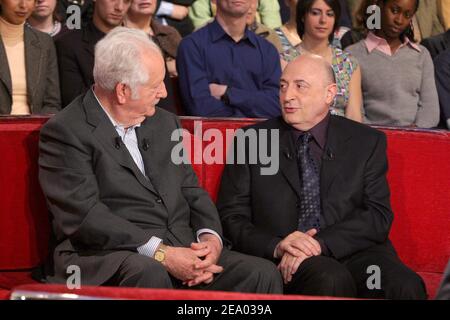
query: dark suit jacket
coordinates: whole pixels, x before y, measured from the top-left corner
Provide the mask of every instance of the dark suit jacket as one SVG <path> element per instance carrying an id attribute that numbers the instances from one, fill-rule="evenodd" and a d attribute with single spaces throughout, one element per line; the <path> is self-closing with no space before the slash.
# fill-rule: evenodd
<path id="1" fill-rule="evenodd" d="M 428 49 L 433 59 L 448 48 L 450 48 L 450 29 L 446 31 L 446 32 L 423 40 L 421 43 L 424 46 Z"/>
<path id="2" fill-rule="evenodd" d="M 55 42 L 57 52 L 59 69 L 61 93 L 62 107 L 66 106 L 79 95 L 85 93 L 94 82 L 93 76 L 94 58 L 94 51 L 95 45 L 105 34 L 96 28 L 93 23 L 89 23 L 84 27 L 79 30 L 74 29 L 57 38 Z"/>
<path id="3" fill-rule="evenodd" d="M 386 178 L 387 164 L 385 135 L 379 131 L 339 116 L 331 116 L 327 136 L 327 141 L 321 169 L 320 185 L 322 212 L 321 230 L 316 237 L 324 242 L 333 256 L 338 259 L 346 257 L 356 252 L 387 241 L 393 217 L 390 206 L 389 198 L 390 194 Z M 259 164 L 246 164 L 226 165 L 222 178 L 217 204 L 224 231 L 224 236 L 232 242 L 235 250 L 273 260 L 274 249 L 280 240 L 297 229 L 300 183 L 294 144 L 290 128 L 280 117 L 249 127 L 257 130 L 264 129 L 279 129 L 279 171 L 274 175 L 260 175 L 260 168 L 265 166 Z M 241 152 L 248 153 L 248 145 Z"/>
<path id="4" fill-rule="evenodd" d="M 440 287 L 440 288 L 436 296 L 436 300 L 450 300 L 450 260 L 449 262 L 444 273 Z"/>
<path id="5" fill-rule="evenodd" d="M 434 61 L 435 71 L 436 85 L 438 93 L 440 105 L 440 111 L 441 122 L 439 126 L 448 129 L 450 129 L 447 125 L 447 122 L 450 118 L 450 47 L 449 47 L 437 56 Z"/>
<path id="6" fill-rule="evenodd" d="M 90 89 L 85 96 L 81 96 L 44 125 L 40 136 L 39 179 L 53 218 L 52 223 L 57 245 L 53 257 L 54 266 L 47 278 L 50 282 L 64 283 L 67 276 L 66 269 L 69 265 L 78 265 L 81 269 L 81 284 L 101 285 L 114 274 L 124 259 L 137 251 L 137 247 L 143 245 L 153 236 L 162 238 L 164 243 L 175 246 L 188 246 L 196 240 L 195 233 L 202 228 L 209 228 L 221 234 L 220 220 L 215 206 L 205 191 L 199 187 L 196 176 L 190 165 L 174 165 L 171 160 L 171 150 L 177 143 L 170 140 L 172 132 L 181 126 L 175 115 L 158 108 L 154 116 L 146 119 L 138 130 L 139 146 L 145 138 L 150 146 L 148 151 L 141 150 L 147 177 L 141 173 L 124 145 L 117 150 L 115 140 L 118 135 L 110 120 L 97 102 Z"/>
<path id="7" fill-rule="evenodd" d="M 61 107 L 59 82 L 57 61 L 55 47 L 50 36 L 25 25 L 24 34 L 25 57 L 26 77 L 28 102 L 32 114 L 43 114 L 56 113 Z M 10 114 L 12 103 L 12 87 L 10 69 L 2 39 L 0 38 L 0 114 Z"/>

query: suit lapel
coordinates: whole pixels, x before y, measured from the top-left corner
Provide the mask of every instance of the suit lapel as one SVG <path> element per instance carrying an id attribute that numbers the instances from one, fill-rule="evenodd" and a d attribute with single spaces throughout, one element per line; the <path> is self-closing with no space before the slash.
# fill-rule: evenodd
<path id="1" fill-rule="evenodd" d="M 290 131 L 286 124 L 281 120 L 282 122 L 280 129 L 280 165 L 281 171 L 284 176 L 290 185 L 300 198 L 300 181 L 297 161 L 296 156 L 296 150 L 292 136 Z"/>
<path id="2" fill-rule="evenodd" d="M 103 111 L 95 98 L 91 88 L 84 98 L 83 103 L 87 117 L 88 122 L 95 127 L 93 134 L 96 138 L 103 146 L 113 159 L 122 166 L 132 171 L 137 180 L 146 188 L 154 194 L 158 195 L 158 193 L 150 181 L 150 180 L 145 177 L 139 169 L 132 158 L 125 145 L 122 143 L 119 149 L 116 146 L 116 138 L 119 137 L 113 125 L 107 116 Z"/>
<path id="3" fill-rule="evenodd" d="M 158 148 L 156 147 L 157 141 L 155 138 L 154 128 L 156 127 L 155 119 L 157 118 L 157 113 L 151 117 L 145 119 L 139 128 L 136 129 L 136 131 L 139 147 L 143 160 L 146 174 L 155 188 L 157 189 L 160 195 L 161 195 L 163 189 L 162 187 L 163 179 L 159 176 L 157 168 L 158 168 L 157 159 L 158 154 L 157 152 Z M 143 144 L 145 139 L 148 145 L 146 150 Z"/>
<path id="4" fill-rule="evenodd" d="M 340 122 L 337 116 L 330 116 L 330 121 L 327 136 L 327 141 L 322 159 L 320 182 L 321 199 L 327 199 L 328 190 L 339 173 L 340 167 L 345 159 L 348 149 L 347 141 L 352 137 L 346 133 L 345 129 Z"/>
<path id="5" fill-rule="evenodd" d="M 33 32 L 29 27 L 25 27 L 24 35 L 25 51 L 25 57 L 27 88 L 28 102 L 31 108 L 33 108 L 33 98 L 35 94 L 36 87 L 39 85 L 38 80 L 40 76 L 42 52 L 41 47 L 39 41 Z"/>
<path id="6" fill-rule="evenodd" d="M 7 89 L 10 95 L 12 96 L 12 85 L 10 71 L 8 63 L 6 63 L 8 61 L 7 58 L 6 51 L 2 40 L 0 36 L 0 61 L 5 62 L 5 63 L 1 63 L 0 66 L 0 81 L 2 81 Z"/>

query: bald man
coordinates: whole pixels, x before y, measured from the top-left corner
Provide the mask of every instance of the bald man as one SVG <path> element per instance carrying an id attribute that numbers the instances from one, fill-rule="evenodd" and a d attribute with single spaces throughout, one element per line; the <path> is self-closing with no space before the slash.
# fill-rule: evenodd
<path id="1" fill-rule="evenodd" d="M 247 128 L 262 133 L 266 130 L 273 136 L 277 131 L 279 135 L 279 146 L 268 145 L 269 138 L 257 142 L 261 149 L 265 146 L 279 157 L 279 171 L 271 175 L 261 175 L 262 163 L 228 164 L 224 170 L 218 198 L 218 207 L 226 239 L 230 239 L 235 250 L 267 259 L 276 262 L 284 280 L 284 293 L 312 295 L 402 299 L 426 299 L 426 294 L 422 279 L 400 261 L 388 238 L 393 218 L 389 197 L 389 189 L 387 179 L 386 137 L 382 132 L 350 120 L 329 114 L 329 108 L 336 94 L 336 86 L 331 66 L 319 56 L 303 55 L 287 65 L 280 80 L 280 100 L 282 116 Z M 235 144 L 235 154 L 244 153 L 247 160 L 249 156 L 249 145 Z"/>

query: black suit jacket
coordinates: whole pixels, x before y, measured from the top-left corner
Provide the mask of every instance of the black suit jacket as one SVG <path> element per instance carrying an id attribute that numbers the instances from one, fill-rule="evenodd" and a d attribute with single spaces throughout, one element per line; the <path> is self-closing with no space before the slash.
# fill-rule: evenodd
<path id="1" fill-rule="evenodd" d="M 333 256 L 338 259 L 346 257 L 356 252 L 387 241 L 393 217 L 390 206 L 388 184 L 386 178 L 387 164 L 385 135 L 381 132 L 366 126 L 341 117 L 331 116 L 327 136 L 327 141 L 322 162 L 320 181 L 322 212 L 321 230 L 316 237 L 324 242 Z M 288 125 L 279 117 L 250 127 L 257 130 L 279 129 L 279 151 L 275 150 L 279 157 L 279 171 L 274 175 L 260 175 L 261 163 L 226 165 L 222 178 L 217 204 L 224 230 L 224 234 L 232 243 L 236 250 L 249 254 L 272 259 L 275 247 L 282 239 L 297 229 L 300 181 L 293 138 Z M 248 154 L 248 144 L 240 151 Z"/>
<path id="2" fill-rule="evenodd" d="M 60 89 L 58 75 L 58 68 L 55 47 L 50 36 L 44 33 L 25 25 L 24 30 L 25 64 L 26 71 L 27 99 L 32 114 L 49 114 L 58 112 L 61 108 Z M 0 114 L 10 114 L 12 105 L 12 82 L 9 64 L 3 42 L 0 36 Z"/>
<path id="3" fill-rule="evenodd" d="M 96 28 L 93 23 L 90 23 L 79 30 L 74 29 L 57 38 L 55 42 L 58 60 L 62 107 L 66 106 L 79 95 L 85 93 L 94 82 L 93 76 L 94 58 L 94 51 L 95 45 L 105 34 Z"/>
<path id="4" fill-rule="evenodd" d="M 431 37 L 425 39 L 420 43 L 428 49 L 433 59 L 437 57 L 437 56 L 448 48 L 450 47 L 450 29 L 444 33 Z"/>
<path id="5" fill-rule="evenodd" d="M 170 160 L 172 149 L 178 143 L 171 141 L 172 131 L 181 127 L 175 115 L 158 108 L 154 116 L 147 118 L 138 130 L 139 147 L 143 145 L 143 139 L 147 139 L 149 150 L 140 150 L 144 161 L 146 176 L 141 173 L 125 146 L 116 149 L 117 132 L 109 119 L 96 100 L 90 89 L 85 96 L 80 96 L 43 126 L 40 137 L 39 180 L 53 218 L 52 224 L 57 245 L 52 258 L 54 265 L 47 270 L 49 282 L 64 283 L 67 276 L 66 270 L 69 265 L 80 266 L 82 284 L 98 285 L 103 283 L 115 273 L 124 259 L 135 252 L 153 236 L 162 238 L 164 243 L 175 246 L 187 246 L 196 241 L 196 232 L 203 228 L 212 229 L 220 235 L 222 231 L 217 210 L 206 192 L 198 186 L 197 177 L 190 165 L 176 165 Z"/>

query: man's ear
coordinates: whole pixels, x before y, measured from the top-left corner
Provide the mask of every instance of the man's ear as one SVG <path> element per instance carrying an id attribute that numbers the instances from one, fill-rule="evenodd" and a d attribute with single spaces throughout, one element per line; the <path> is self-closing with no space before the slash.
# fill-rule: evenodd
<path id="1" fill-rule="evenodd" d="M 125 84 L 121 83 L 117 83 L 115 88 L 115 92 L 116 98 L 119 104 L 125 104 L 128 100 L 131 94 L 131 91 L 129 87 Z"/>
<path id="2" fill-rule="evenodd" d="M 326 100 L 327 104 L 332 105 L 332 104 L 337 93 L 337 86 L 334 82 L 333 84 L 328 85 L 326 89 L 327 89 L 327 91 Z"/>

